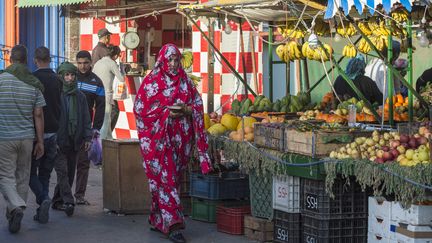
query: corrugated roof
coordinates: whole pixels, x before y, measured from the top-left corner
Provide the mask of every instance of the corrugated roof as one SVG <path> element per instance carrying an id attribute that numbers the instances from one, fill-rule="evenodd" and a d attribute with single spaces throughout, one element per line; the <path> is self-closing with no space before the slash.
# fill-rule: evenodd
<path id="1" fill-rule="evenodd" d="M 46 6 L 61 5 L 80 4 L 78 3 L 92 2 L 101 1 L 99 0 L 18 0 L 18 2 L 17 7 L 21 8 L 28 7 L 41 7 Z"/>

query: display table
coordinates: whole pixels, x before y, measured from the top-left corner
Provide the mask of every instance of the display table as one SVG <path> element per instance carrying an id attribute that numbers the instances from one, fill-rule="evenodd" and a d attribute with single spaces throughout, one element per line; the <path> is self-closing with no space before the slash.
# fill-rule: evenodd
<path id="1" fill-rule="evenodd" d="M 139 148 L 139 143 L 137 139 L 132 139 L 128 140 L 102 140 L 103 156 L 103 207 L 114 212 L 126 214 L 145 214 L 149 213 L 151 202 L 151 196 L 149 191 L 148 182 L 142 163 L 142 159 Z"/>

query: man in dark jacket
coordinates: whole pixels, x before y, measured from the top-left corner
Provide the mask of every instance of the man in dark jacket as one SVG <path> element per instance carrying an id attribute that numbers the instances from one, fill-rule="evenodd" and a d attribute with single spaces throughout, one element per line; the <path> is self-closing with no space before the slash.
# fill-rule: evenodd
<path id="1" fill-rule="evenodd" d="M 90 117 L 93 118 L 93 131 L 96 132 L 100 131 L 103 123 L 105 110 L 105 93 L 103 84 L 100 78 L 92 72 L 91 61 L 91 54 L 87 51 L 79 51 L 76 56 L 78 67 L 77 79 L 78 89 L 84 93 L 87 100 Z M 89 204 L 84 198 L 86 190 L 89 170 L 90 163 L 87 152 L 82 148 L 78 156 L 76 181 L 75 190 L 75 198 L 77 204 Z"/>
<path id="2" fill-rule="evenodd" d="M 102 58 L 109 55 L 108 44 L 109 46 L 110 40 L 110 36 L 113 34 L 110 32 L 105 28 L 98 30 L 98 35 L 99 41 L 92 51 L 92 58 L 91 56 L 92 61 L 92 65 L 93 67 L 95 63 Z"/>
<path id="3" fill-rule="evenodd" d="M 58 210 L 63 210 L 68 216 L 72 216 L 74 209 L 74 199 L 72 195 L 71 185 L 73 184 L 78 153 L 83 147 L 86 152 L 90 148 L 91 142 L 91 123 L 86 98 L 84 94 L 78 90 L 76 83 L 76 78 L 77 70 L 75 66 L 69 62 L 65 62 L 59 66 L 58 71 L 63 83 L 63 91 L 61 99 L 61 114 L 59 124 L 59 129 L 57 134 L 58 138 L 58 143 L 59 149 L 58 160 L 55 164 L 55 168 L 57 175 L 57 183 L 54 194 L 52 208 Z"/>
<path id="4" fill-rule="evenodd" d="M 62 87 L 62 83 L 55 72 L 49 67 L 51 61 L 49 49 L 43 46 L 36 49 L 34 61 L 38 68 L 33 74 L 40 80 L 44 87 L 43 95 L 47 104 L 43 109 L 45 125 L 44 130 L 44 142 L 45 152 L 42 158 L 37 160 L 33 158 L 31 165 L 30 180 L 29 184 L 32 191 L 35 195 L 36 201 L 39 206 L 33 219 L 41 223 L 47 223 L 49 218 L 50 199 L 48 194 L 49 190 L 49 185 L 50 175 L 53 169 L 55 160 L 57 153 L 57 133 L 59 125 L 60 111 L 60 101 Z"/>

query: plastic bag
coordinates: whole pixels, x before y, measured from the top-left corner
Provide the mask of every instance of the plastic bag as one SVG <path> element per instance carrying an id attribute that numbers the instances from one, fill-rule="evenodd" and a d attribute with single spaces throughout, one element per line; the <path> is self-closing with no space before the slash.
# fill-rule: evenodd
<path id="1" fill-rule="evenodd" d="M 117 78 L 114 79 L 113 88 L 113 99 L 116 100 L 122 100 L 127 99 L 127 89 L 126 82 L 119 82 Z"/>
<path id="2" fill-rule="evenodd" d="M 95 131 L 93 135 L 92 142 L 91 146 L 88 152 L 88 157 L 91 162 L 95 165 L 101 165 L 102 163 L 102 149 L 100 136 L 98 131 Z"/>

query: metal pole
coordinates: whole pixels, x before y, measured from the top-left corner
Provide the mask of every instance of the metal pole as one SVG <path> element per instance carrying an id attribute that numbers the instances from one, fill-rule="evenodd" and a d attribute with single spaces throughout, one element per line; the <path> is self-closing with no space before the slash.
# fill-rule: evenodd
<path id="1" fill-rule="evenodd" d="M 289 95 L 290 93 L 290 87 L 291 79 L 290 75 L 291 71 L 290 65 L 290 61 L 289 60 L 286 64 L 286 94 L 284 95 Z"/>
<path id="2" fill-rule="evenodd" d="M 270 101 L 273 101 L 273 47 L 271 43 L 273 42 L 273 28 L 272 26 L 273 22 L 270 22 L 269 25 L 269 34 L 268 38 L 269 42 L 268 47 L 268 52 L 269 58 L 268 56 L 269 62 L 269 97 Z"/>
<path id="3" fill-rule="evenodd" d="M 202 30 L 198 24 L 193 19 L 187 12 L 186 15 L 191 22 L 195 25 L 200 32 L 201 34 L 208 42 L 218 54 L 220 56 L 222 60 L 239 80 L 244 84 L 254 97 L 258 96 L 257 95 L 250 87 L 245 81 L 238 73 L 231 64 L 226 58 L 226 57 L 222 55 L 222 53 L 218 50 L 214 44 L 209 38 Z"/>
<path id="4" fill-rule="evenodd" d="M 304 79 L 301 82 L 304 89 L 301 89 L 308 91 L 310 88 L 310 81 L 309 77 L 308 68 L 307 60 L 306 58 L 303 60 L 301 60 L 301 68 L 303 69 L 304 77 L 303 75 L 299 75 Z M 306 43 L 305 42 L 304 38 L 302 38 L 302 44 Z M 325 77 L 324 75 L 323 77 Z"/>
<path id="5" fill-rule="evenodd" d="M 394 104 L 393 100 L 394 86 L 393 77 L 393 73 L 392 69 L 388 69 L 387 72 L 387 80 L 388 86 L 387 93 L 389 101 L 389 123 L 392 127 L 394 124 L 394 115 L 393 104 Z M 392 65 L 393 53 L 392 37 L 391 33 L 387 36 L 388 41 L 387 54 L 387 61 Z M 389 28 L 391 28 L 391 24 L 390 19 L 386 19 L 386 23 Z M 384 87 L 384 91 L 385 89 L 387 87 Z"/>
<path id="6" fill-rule="evenodd" d="M 237 19 L 239 20 L 240 40 L 242 61 L 243 73 L 243 77 L 245 81 L 246 83 L 247 81 L 246 62 L 245 57 L 244 41 L 243 36 L 242 23 L 241 18 Z M 245 95 L 245 99 L 249 98 L 248 97 L 248 91 L 246 87 L 245 87 L 244 91 Z"/>
<path id="7" fill-rule="evenodd" d="M 407 24 L 407 32 L 408 38 L 407 36 L 408 46 L 408 50 L 407 48 L 408 56 L 408 82 L 411 87 L 413 83 L 413 61 L 412 56 L 413 52 L 412 45 L 412 29 L 411 24 L 412 26 L 412 19 L 410 14 Z M 408 102 L 409 122 L 413 122 L 414 115 L 413 108 L 413 94 L 411 90 L 408 90 Z"/>
<path id="8" fill-rule="evenodd" d="M 213 57 L 214 53 L 213 48 L 209 46 L 208 49 L 208 84 L 207 105 L 207 112 L 210 113 L 214 111 L 214 61 Z M 214 29 L 213 22 L 210 17 L 209 19 L 208 17 L 209 26 L 208 24 L 208 34 L 211 42 L 215 41 L 214 40 Z"/>
<path id="9" fill-rule="evenodd" d="M 372 48 L 379 56 L 384 62 L 388 69 L 392 69 L 392 71 L 397 78 L 405 85 L 427 110 L 428 104 L 421 96 L 405 79 L 386 59 L 382 54 L 370 40 L 361 30 L 352 18 L 348 14 L 347 18 L 353 25 L 356 29 L 363 37 Z"/>

